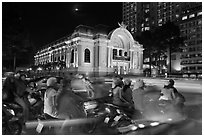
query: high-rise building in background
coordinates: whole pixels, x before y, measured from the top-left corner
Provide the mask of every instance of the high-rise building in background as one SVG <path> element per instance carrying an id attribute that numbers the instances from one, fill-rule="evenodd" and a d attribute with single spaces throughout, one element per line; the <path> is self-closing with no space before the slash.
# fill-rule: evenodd
<path id="1" fill-rule="evenodd" d="M 181 34 L 185 39 L 185 44 L 183 48 L 183 52 L 181 54 L 181 61 L 182 71 L 183 73 L 191 75 L 191 77 L 194 77 L 196 73 L 196 75 L 201 75 L 202 73 L 202 3 L 200 2 L 198 3 L 183 3 L 181 16 L 180 27 Z"/>
<path id="2" fill-rule="evenodd" d="M 201 36 L 202 31 L 201 30 L 202 23 L 201 19 L 202 15 L 202 3 L 200 2 L 143 2 L 124 2 L 123 5 L 123 22 L 127 25 L 127 29 L 135 36 L 140 35 L 144 31 L 148 30 L 153 31 L 155 27 L 161 26 L 168 21 L 173 22 L 180 27 L 181 32 L 181 36 L 185 36 L 187 38 L 185 41 L 189 48 L 184 48 L 182 53 L 173 53 L 171 62 L 172 64 L 172 72 L 181 72 L 189 74 L 189 75 L 195 72 L 201 73 L 202 64 L 201 55 L 202 57 L 201 50 L 201 45 L 202 41 Z M 191 42 L 195 42 L 194 47 L 193 48 Z M 197 32 L 191 32 L 195 30 Z"/>

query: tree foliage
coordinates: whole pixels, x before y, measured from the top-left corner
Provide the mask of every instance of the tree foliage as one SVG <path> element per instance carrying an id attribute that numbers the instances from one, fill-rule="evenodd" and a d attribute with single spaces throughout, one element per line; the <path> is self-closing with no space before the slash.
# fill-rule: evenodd
<path id="1" fill-rule="evenodd" d="M 171 61 L 171 53 L 177 51 L 181 51 L 179 50 L 183 43 L 184 39 L 181 37 L 180 36 L 180 31 L 179 26 L 176 25 L 172 22 L 167 22 L 167 23 L 161 26 L 162 27 L 157 27 L 155 30 L 151 31 L 146 31 L 142 32 L 140 36 L 136 37 L 136 38 L 144 47 L 144 58 L 149 58 L 150 60 L 149 64 L 151 70 L 151 65 L 157 65 L 160 67 L 159 63 L 157 63 L 157 61 L 160 62 L 160 60 L 159 60 L 161 56 L 166 57 L 167 55 L 166 56 L 167 51 L 169 51 L 169 55 L 168 55 Z M 156 60 L 153 64 L 151 60 L 153 58 L 157 59 Z M 171 62 L 169 63 L 170 67 L 168 68 L 171 68 Z M 171 72 L 171 69 L 168 71 Z M 151 71 L 150 72 L 151 74 Z"/>

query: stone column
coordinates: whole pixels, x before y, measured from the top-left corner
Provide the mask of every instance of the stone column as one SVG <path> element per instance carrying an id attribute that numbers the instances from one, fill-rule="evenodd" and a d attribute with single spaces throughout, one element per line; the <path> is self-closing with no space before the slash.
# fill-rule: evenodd
<path id="1" fill-rule="evenodd" d="M 139 62 L 138 64 L 139 58 L 138 60 L 139 56 L 138 58 L 138 52 L 136 52 L 135 60 L 136 58 L 135 63 L 136 69 L 138 69 L 138 66 Z"/>
<path id="2" fill-rule="evenodd" d="M 135 66 L 134 67 L 135 62 L 134 64 L 135 58 L 135 52 L 133 50 L 132 55 L 132 67 L 134 70 Z"/>
<path id="3" fill-rule="evenodd" d="M 143 53 L 140 53 L 140 69 L 144 68 L 143 67 Z"/>
<path id="4" fill-rule="evenodd" d="M 130 69 L 133 69 L 133 51 L 130 51 Z"/>
<path id="5" fill-rule="evenodd" d="M 76 48 L 74 46 L 74 67 L 76 67 Z"/>
<path id="6" fill-rule="evenodd" d="M 107 47 L 108 52 L 108 56 L 107 57 L 108 63 L 107 64 L 109 65 L 107 65 L 109 69 L 110 65 L 110 49 L 111 48 Z"/>
<path id="7" fill-rule="evenodd" d="M 110 65 L 111 69 L 113 67 L 112 63 L 113 61 L 113 48 L 112 47 L 108 48 L 110 49 Z"/>
<path id="8" fill-rule="evenodd" d="M 69 50 L 67 48 L 66 53 L 66 58 L 65 63 L 66 61 L 66 67 L 69 68 L 69 61 L 68 63 L 69 59 Z"/>
<path id="9" fill-rule="evenodd" d="M 78 67 L 78 50 L 76 46 L 75 53 L 76 51 L 76 57 L 75 55 L 76 59 L 75 67 Z"/>

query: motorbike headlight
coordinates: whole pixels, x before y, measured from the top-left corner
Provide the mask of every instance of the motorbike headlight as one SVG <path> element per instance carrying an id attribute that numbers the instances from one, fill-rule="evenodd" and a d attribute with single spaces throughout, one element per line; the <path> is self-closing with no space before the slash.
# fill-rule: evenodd
<path id="1" fill-rule="evenodd" d="M 144 128 L 146 126 L 143 124 L 138 124 L 139 129 L 140 128 Z"/>
<path id="2" fill-rule="evenodd" d="M 156 126 L 159 125 L 159 122 L 154 122 L 149 124 L 152 126 Z"/>
<path id="3" fill-rule="evenodd" d="M 121 114 L 120 113 L 122 112 L 118 109 L 116 109 L 117 113 Z"/>
<path id="4" fill-rule="evenodd" d="M 105 110 L 108 114 L 109 113 L 112 111 L 110 109 L 106 107 Z"/>
<path id="5" fill-rule="evenodd" d="M 15 115 L 15 114 L 14 110 L 10 109 L 7 109 L 10 114 Z"/>
<path id="6" fill-rule="evenodd" d="M 168 121 L 172 121 L 172 118 L 168 118 Z"/>
<path id="7" fill-rule="evenodd" d="M 131 130 L 134 130 L 132 131 L 137 130 L 138 127 L 134 125 L 132 125 Z"/>

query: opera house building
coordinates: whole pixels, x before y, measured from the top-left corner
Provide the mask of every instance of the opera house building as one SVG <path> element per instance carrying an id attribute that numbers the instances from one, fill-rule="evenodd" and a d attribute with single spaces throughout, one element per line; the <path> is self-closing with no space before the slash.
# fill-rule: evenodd
<path id="1" fill-rule="evenodd" d="M 135 75 L 141 75 L 143 72 L 143 46 L 133 39 L 132 35 L 126 28 L 122 23 L 119 27 L 105 34 L 103 31 L 97 31 L 97 29 L 88 26 L 80 25 L 76 27 L 73 33 L 69 35 L 59 39 L 47 45 L 43 46 L 34 56 L 35 60 L 35 65 L 44 65 L 52 63 L 64 62 L 63 71 L 69 73 L 76 73 L 101 76 L 112 74 L 114 73 L 126 75 L 126 74 Z M 52 67 L 52 70 L 57 68 Z"/>

